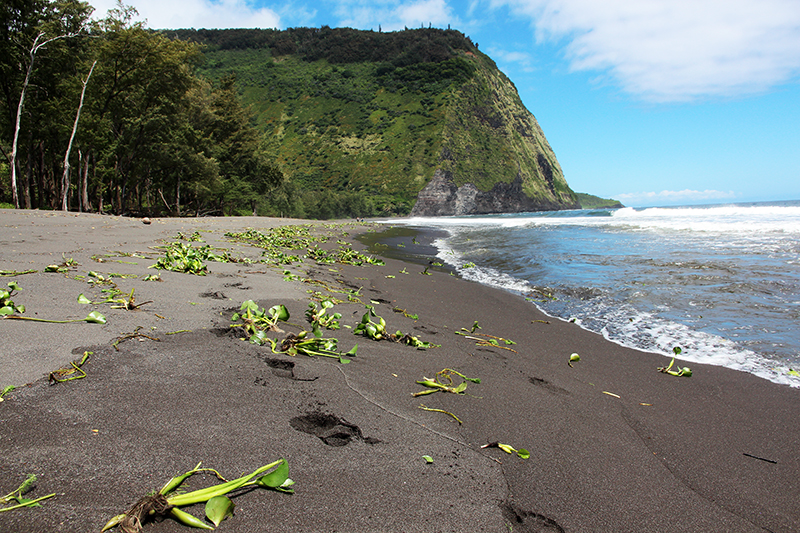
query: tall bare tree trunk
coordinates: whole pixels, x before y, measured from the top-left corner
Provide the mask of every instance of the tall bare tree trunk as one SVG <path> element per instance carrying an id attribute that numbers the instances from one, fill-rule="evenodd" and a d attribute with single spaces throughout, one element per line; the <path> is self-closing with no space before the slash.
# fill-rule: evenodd
<path id="1" fill-rule="evenodd" d="M 40 39 L 46 35 L 42 32 L 37 35 L 29 52 L 30 59 L 21 91 L 17 110 L 15 127 L 10 156 L 12 198 L 15 208 L 19 208 L 19 198 L 17 188 L 16 167 L 16 160 L 20 127 L 25 95 L 33 67 L 35 56 L 39 49 L 51 42 L 61 38 L 74 36 L 73 34 L 57 36 L 40 43 Z"/>
<path id="2" fill-rule="evenodd" d="M 82 172 L 79 166 L 80 185 L 79 204 L 79 211 L 82 212 L 91 211 L 88 196 L 88 176 L 90 152 L 86 153 L 85 160 L 80 150 L 79 149 L 79 164 L 82 162 L 83 166 Z"/>
<path id="3" fill-rule="evenodd" d="M 64 160 L 61 193 L 61 207 L 62 211 L 68 211 L 68 196 L 70 185 L 69 173 L 70 169 L 69 158 L 72 146 L 77 129 L 84 100 L 87 85 L 97 61 L 96 59 L 92 65 L 86 79 L 82 81 L 83 85 L 79 104 Z"/>

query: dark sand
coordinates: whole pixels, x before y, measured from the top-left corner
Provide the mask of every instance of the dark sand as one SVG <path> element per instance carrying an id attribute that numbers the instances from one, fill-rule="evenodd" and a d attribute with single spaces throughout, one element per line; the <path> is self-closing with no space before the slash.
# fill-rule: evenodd
<path id="1" fill-rule="evenodd" d="M 292 315 L 287 331 L 300 331 L 312 289 L 325 291 L 321 285 L 284 280 L 281 271 L 262 264 L 210 263 L 207 277 L 162 271 L 163 282 L 144 282 L 162 240 L 199 230 L 208 243 L 257 260 L 262 250 L 225 241 L 223 232 L 305 222 L 258 218 L 157 219 L 150 225 L 120 217 L 0 210 L 0 270 L 36 269 L 37 273 L 12 277 L 23 289 L 12 299 L 27 306 L 26 315 L 48 318 L 82 318 L 94 308 L 108 317 L 108 324 L 46 324 L 0 320 L 0 386 L 18 385 L 0 404 L 0 494 L 13 490 L 31 472 L 40 478 L 29 498 L 58 493 L 39 508 L 0 513 L 0 533 L 99 531 L 105 521 L 199 461 L 231 478 L 285 456 L 297 494 L 255 490 L 236 497 L 236 514 L 217 529 L 229 532 L 556 532 L 697 532 L 800 531 L 799 391 L 736 371 L 691 363 L 693 378 L 677 378 L 656 372 L 669 358 L 622 348 L 576 326 L 546 317 L 519 296 L 467 282 L 437 270 L 421 276 L 422 265 L 388 259 L 385 266 L 316 265 L 307 261 L 291 270 L 335 286 L 363 287 L 360 300 L 373 303 L 392 331 L 399 329 L 443 346 L 423 351 L 396 343 L 358 338 L 347 327 L 331 333 L 344 351 L 359 343 L 358 356 L 345 366 L 332 359 L 280 356 L 228 334 L 231 312 L 248 298 L 265 307 L 285 303 Z M 87 306 L 76 303 L 79 292 L 96 299 L 100 291 L 74 276 L 90 271 L 139 275 L 115 280 L 124 292 L 134 288 L 137 301 L 154 300 L 138 311 L 112 310 L 108 304 Z M 414 398 L 418 380 L 447 367 L 483 381 L 468 386 L 467 395 L 437 394 Z M 515 340 L 515 352 L 483 346 L 453 333 L 477 320 L 485 333 Z M 49 386 L 47 375 L 88 351 L 84 378 Z M 365 309 L 362 304 L 341 302 L 342 323 L 355 327 Z M 343 238 L 363 249 L 351 236 L 370 227 L 319 229 L 334 236 L 326 247 Z M 48 264 L 61 262 L 63 255 L 81 264 L 67 275 L 42 273 Z M 497 441 L 532 452 L 527 460 L 482 445 Z M 147 524 L 145 532 L 189 531 L 171 520 Z M 117 252 L 148 252 L 149 258 L 109 257 L 101 264 L 90 257 Z M 420 403 L 457 414 L 462 426 L 447 414 L 419 410 Z M 137 331 L 159 341 L 141 337 L 111 345 L 119 336 Z M 392 311 L 394 306 L 419 315 L 417 321 Z M 212 480 L 198 477 L 189 488 L 201 488 Z M 572 368 L 566 362 L 573 351 L 582 357 Z M 189 510 L 202 517 L 201 505 Z"/>

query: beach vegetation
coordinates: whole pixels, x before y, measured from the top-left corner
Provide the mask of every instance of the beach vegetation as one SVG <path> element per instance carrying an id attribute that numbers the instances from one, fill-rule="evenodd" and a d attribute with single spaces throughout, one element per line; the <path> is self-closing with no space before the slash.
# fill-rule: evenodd
<path id="1" fill-rule="evenodd" d="M 573 363 L 580 361 L 580 355 L 576 353 L 572 353 L 569 358 L 568 365 L 573 368 Z"/>
<path id="2" fill-rule="evenodd" d="M 150 266 L 149 268 L 153 268 L 197 275 L 206 275 L 208 271 L 205 261 L 226 262 L 248 262 L 244 260 L 233 258 L 226 252 L 219 254 L 215 253 L 210 245 L 195 247 L 180 241 L 175 241 L 163 247 L 165 255 L 157 260 L 156 264 Z"/>
<path id="3" fill-rule="evenodd" d="M 289 333 L 279 344 L 277 340 L 272 339 L 266 336 L 265 332 L 259 332 L 251 337 L 250 342 L 261 345 L 270 343 L 273 353 L 294 356 L 299 354 L 311 357 L 319 356 L 337 359 L 342 364 L 350 363 L 349 357 L 356 356 L 358 347 L 357 343 L 349 352 L 343 353 L 338 350 L 338 340 L 334 338 L 323 338 L 321 332 L 317 330 L 309 335 L 309 331 L 302 331 L 297 334 Z"/>
<path id="4" fill-rule="evenodd" d="M 7 284 L 8 289 L 0 288 L 0 315 L 5 316 L 15 314 L 23 314 L 25 311 L 25 306 L 17 304 L 11 299 L 20 288 L 16 281 L 12 281 Z"/>
<path id="5" fill-rule="evenodd" d="M 465 394 L 468 383 L 470 382 L 479 384 L 481 382 L 480 378 L 470 378 L 453 369 L 445 368 L 437 373 L 434 379 L 425 377 L 421 380 L 415 382 L 429 388 L 412 394 L 415 397 L 432 394 L 439 392 L 445 392 L 455 394 Z M 457 384 L 453 381 L 453 376 L 460 378 Z"/>
<path id="6" fill-rule="evenodd" d="M 4 396 L 16 389 L 16 386 L 12 385 L 9 385 L 5 387 L 0 392 L 0 402 L 4 401 Z"/>
<path id="7" fill-rule="evenodd" d="M 79 361 L 71 361 L 70 366 L 50 373 L 48 378 L 51 385 L 68 381 L 85 378 L 87 374 L 82 368 L 90 356 L 94 352 L 85 351 L 81 360 Z"/>
<path id="8" fill-rule="evenodd" d="M 392 341 L 401 343 L 421 349 L 432 348 L 441 346 L 428 342 L 422 341 L 417 337 L 410 334 L 404 334 L 398 329 L 395 334 L 388 333 L 385 319 L 375 313 L 375 307 L 371 305 L 365 305 L 367 310 L 364 314 L 359 324 L 354 328 L 353 333 L 357 335 L 362 335 L 370 339 L 377 341 L 388 339 Z"/>
<path id="9" fill-rule="evenodd" d="M 500 449 L 509 454 L 516 453 L 520 458 L 524 459 L 528 459 L 530 456 L 530 452 L 526 449 L 522 448 L 520 449 L 516 449 L 510 445 L 497 442 L 493 442 L 488 444 L 481 446 L 481 448 L 486 448 L 495 447 Z"/>
<path id="10" fill-rule="evenodd" d="M 42 506 L 39 502 L 57 495 L 54 493 L 34 499 L 25 498 L 24 495 L 32 491 L 36 488 L 37 478 L 36 474 L 29 474 L 19 487 L 0 498 L 0 505 L 5 506 L 0 508 L 0 512 L 5 512 L 17 509 Z M 9 505 L 12 501 L 17 503 Z"/>
<path id="11" fill-rule="evenodd" d="M 239 311 L 233 314 L 231 320 L 233 323 L 229 327 L 236 328 L 242 328 L 249 337 L 268 331 L 282 332 L 282 331 L 277 325 L 279 321 L 287 321 L 290 317 L 288 309 L 282 304 L 272 306 L 267 310 L 261 308 L 252 300 L 247 300 L 242 303 Z"/>
<path id="12" fill-rule="evenodd" d="M 289 469 L 286 459 L 280 459 L 261 467 L 247 475 L 227 481 L 214 469 L 200 468 L 201 464 L 184 474 L 173 477 L 157 492 L 144 496 L 125 512 L 111 518 L 104 526 L 102 532 L 119 526 L 124 533 L 138 533 L 146 521 L 157 518 L 171 518 L 184 525 L 210 530 L 215 528 L 181 508 L 205 502 L 206 517 L 217 526 L 225 518 L 232 515 L 233 505 L 228 496 L 250 491 L 259 488 L 269 489 L 287 493 L 295 492 L 291 487 L 295 483 L 288 477 Z M 198 472 L 212 473 L 222 482 L 209 487 L 189 492 L 182 492 L 178 490 L 184 481 Z"/>
<path id="13" fill-rule="evenodd" d="M 421 405 L 417 407 L 420 409 L 431 412 L 438 412 L 446 414 L 450 416 L 455 420 L 461 425 L 463 424 L 460 418 L 453 413 L 449 411 L 443 409 L 435 408 L 430 408 L 423 404 L 419 404 Z"/>
<path id="14" fill-rule="evenodd" d="M 321 328 L 332 330 L 340 329 L 339 321 L 342 317 L 341 313 L 326 314 L 328 309 L 334 308 L 334 303 L 329 299 L 323 299 L 318 310 L 316 303 L 310 301 L 309 307 L 306 311 L 306 318 L 314 330 Z"/>
<path id="15" fill-rule="evenodd" d="M 692 377 L 692 370 L 688 367 L 682 367 L 676 366 L 673 368 L 675 361 L 674 356 L 667 367 L 659 367 L 658 370 L 660 372 L 679 377 Z"/>
<path id="16" fill-rule="evenodd" d="M 477 329 L 482 329 L 476 320 L 470 329 L 464 328 L 454 332 L 456 334 L 475 341 L 477 346 L 492 347 L 500 348 L 506 350 L 517 353 L 514 349 L 507 347 L 510 345 L 515 345 L 517 342 L 505 338 L 476 332 Z"/>
<path id="17" fill-rule="evenodd" d="M 106 317 L 97 311 L 91 311 L 85 319 L 62 320 L 38 318 L 27 316 L 23 316 L 15 314 L 3 315 L 2 318 L 7 319 L 23 320 L 47 323 L 68 323 L 85 322 L 89 323 L 106 324 Z"/>

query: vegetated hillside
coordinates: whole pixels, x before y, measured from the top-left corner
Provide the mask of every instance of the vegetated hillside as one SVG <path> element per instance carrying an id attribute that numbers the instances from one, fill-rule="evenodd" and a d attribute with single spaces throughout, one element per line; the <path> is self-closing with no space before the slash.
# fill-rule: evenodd
<path id="1" fill-rule="evenodd" d="M 597 196 L 585 193 L 576 193 L 579 202 L 582 209 L 600 209 L 609 208 L 613 209 L 618 208 L 624 208 L 623 204 L 617 200 L 602 198 Z"/>
<path id="2" fill-rule="evenodd" d="M 567 184 L 557 160 L 533 115 L 522 104 L 514 86 L 468 38 L 456 30 L 418 29 L 387 33 L 323 27 L 282 30 L 180 30 L 167 32 L 168 36 L 203 43 L 206 61 L 200 72 L 215 80 L 233 74 L 245 103 L 251 106 L 269 154 L 290 182 L 284 194 L 315 205 L 317 215 L 338 215 L 349 208 L 349 214 L 407 215 L 417 202 L 418 195 L 436 175 L 439 192 L 429 193 L 426 200 L 446 209 L 415 211 L 419 214 L 451 214 L 579 207 L 578 200 Z"/>

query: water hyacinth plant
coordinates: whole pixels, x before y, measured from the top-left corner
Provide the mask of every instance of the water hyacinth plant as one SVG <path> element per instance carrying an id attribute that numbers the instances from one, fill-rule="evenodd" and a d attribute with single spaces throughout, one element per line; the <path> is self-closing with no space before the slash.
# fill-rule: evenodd
<path id="1" fill-rule="evenodd" d="M 415 382 L 430 388 L 413 394 L 414 397 L 432 394 L 438 392 L 447 392 L 455 394 L 464 394 L 469 382 L 480 384 L 480 378 L 469 378 L 459 372 L 449 368 L 445 368 L 437 373 L 434 379 L 424 377 L 423 379 Z M 453 375 L 460 377 L 462 381 L 456 385 L 454 384 Z"/>
<path id="2" fill-rule="evenodd" d="M 4 316 L 16 314 L 21 314 L 25 312 L 25 305 L 18 305 L 13 302 L 11 298 L 20 288 L 16 282 L 12 281 L 7 284 L 8 289 L 4 289 L 0 288 L 0 316 Z"/>
<path id="3" fill-rule="evenodd" d="M 290 333 L 278 344 L 278 341 L 269 338 L 264 335 L 255 335 L 251 337 L 250 341 L 257 344 L 264 344 L 268 341 L 271 345 L 273 353 L 294 356 L 299 354 L 314 357 L 319 356 L 333 358 L 337 359 L 341 364 L 346 364 L 351 361 L 346 356 L 352 357 L 356 355 L 358 346 L 357 343 L 349 352 L 343 353 L 338 350 L 338 340 L 334 338 L 323 338 L 318 330 L 315 334 L 309 336 L 307 331 L 302 331 L 298 334 Z"/>
<path id="4" fill-rule="evenodd" d="M 270 331 L 282 332 L 282 331 L 277 325 L 278 321 L 287 321 L 290 317 L 288 309 L 283 305 L 277 305 L 273 306 L 268 310 L 261 308 L 252 300 L 247 300 L 240 306 L 240 312 L 234 313 L 230 327 L 238 327 L 243 329 L 251 337 L 259 332 Z M 240 320 L 242 323 L 235 323 Z"/>
<path id="5" fill-rule="evenodd" d="M 287 493 L 294 493 L 290 487 L 295 483 L 288 477 L 288 464 L 284 458 L 256 469 L 252 473 L 227 482 L 213 469 L 200 468 L 200 463 L 193 469 L 181 475 L 173 477 L 156 493 L 145 496 L 125 512 L 113 517 L 105 525 L 101 531 L 106 531 L 118 526 L 123 533 L 139 533 L 146 521 L 157 516 L 170 517 L 187 526 L 211 530 L 215 528 L 180 508 L 206 502 L 206 517 L 217 525 L 226 517 L 232 515 L 234 505 L 227 496 L 242 489 L 259 488 L 271 489 Z M 185 480 L 198 472 L 211 472 L 225 482 L 183 494 L 177 490 Z"/>

